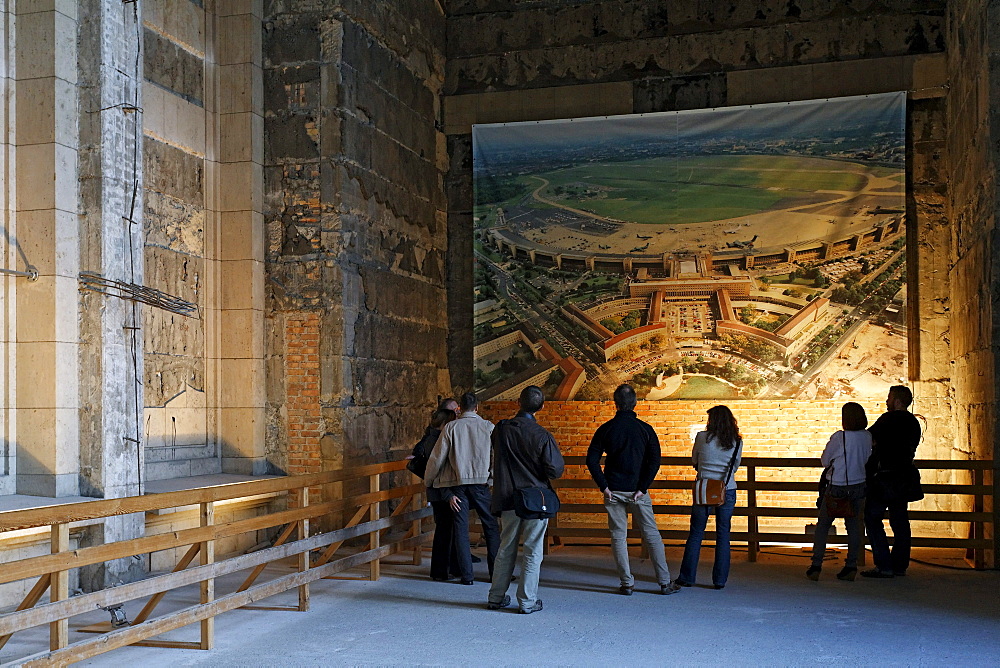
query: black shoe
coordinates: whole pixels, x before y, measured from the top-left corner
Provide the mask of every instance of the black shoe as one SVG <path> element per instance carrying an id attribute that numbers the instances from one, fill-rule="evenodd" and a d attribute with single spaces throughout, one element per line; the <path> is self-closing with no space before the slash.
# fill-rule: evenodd
<path id="1" fill-rule="evenodd" d="M 474 584 L 474 580 L 461 580 L 460 583 L 462 585 L 472 585 Z"/>
<path id="2" fill-rule="evenodd" d="M 906 570 L 893 570 L 893 576 L 896 577 L 905 577 L 907 574 Z"/>
<path id="3" fill-rule="evenodd" d="M 681 586 L 676 583 L 668 583 L 660 586 L 660 595 L 669 595 L 677 593 L 681 590 Z"/>
<path id="4" fill-rule="evenodd" d="M 630 596 L 633 594 L 634 590 L 633 586 L 622 584 L 619 588 L 619 593 L 626 596 Z"/>
<path id="5" fill-rule="evenodd" d="M 845 581 L 854 581 L 858 572 L 857 568 L 845 566 L 837 575 L 837 579 Z"/>
<path id="6" fill-rule="evenodd" d="M 529 608 L 521 608 L 520 611 L 521 614 L 530 614 L 539 611 L 543 610 L 543 604 L 541 599 L 537 599 L 533 606 Z"/>
<path id="7" fill-rule="evenodd" d="M 482 559 L 476 555 L 472 554 L 471 557 L 471 562 L 474 563 L 481 563 Z"/>
<path id="8" fill-rule="evenodd" d="M 714 584 L 713 586 L 715 590 L 720 590 L 724 589 L 726 585 L 724 584 Z"/>
<path id="9" fill-rule="evenodd" d="M 431 579 L 438 582 L 450 582 L 455 580 L 457 576 L 439 577 L 435 576 L 431 576 Z"/>
<path id="10" fill-rule="evenodd" d="M 676 579 L 672 582 L 679 587 L 692 587 L 693 583 L 683 581 L 679 579 Z"/>
<path id="11" fill-rule="evenodd" d="M 881 579 L 890 579 L 894 577 L 893 571 L 884 571 L 877 568 L 867 570 L 863 571 L 860 573 L 863 577 Z"/>
<path id="12" fill-rule="evenodd" d="M 498 603 L 492 602 L 488 602 L 486 606 L 487 610 L 497 610 L 505 608 L 510 605 L 511 599 L 509 595 L 505 595 L 502 601 Z"/>
<path id="13" fill-rule="evenodd" d="M 822 570 L 820 566 L 811 565 L 806 572 L 806 577 L 813 581 L 818 581 Z"/>

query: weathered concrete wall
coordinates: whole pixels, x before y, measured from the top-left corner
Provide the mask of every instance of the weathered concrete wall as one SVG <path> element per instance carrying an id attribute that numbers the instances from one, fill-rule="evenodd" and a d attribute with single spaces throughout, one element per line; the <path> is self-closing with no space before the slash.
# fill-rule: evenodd
<path id="1" fill-rule="evenodd" d="M 447 160 L 440 124 L 440 97 L 444 76 L 444 15 L 435 0 L 388 1 L 289 0 L 272 3 L 265 19 L 265 218 L 267 226 L 268 328 L 268 446 L 287 453 L 286 471 L 307 471 L 366 461 L 382 461 L 417 438 L 438 395 L 447 391 L 445 262 L 446 236 L 443 176 Z"/>
<path id="2" fill-rule="evenodd" d="M 997 225 L 998 193 L 997 167 L 1000 163 L 1000 57 L 1000 10 L 994 2 L 970 0 L 949 3 L 948 40 L 948 68 L 951 87 L 947 101 L 947 118 L 948 190 L 947 213 L 951 223 L 952 247 L 949 277 L 953 324 L 948 334 L 952 348 L 956 422 L 955 447 L 970 458 L 998 461 L 1000 451 L 995 447 L 1000 430 L 997 420 L 997 386 L 1000 339 L 1000 269 L 996 262 L 1000 249 Z"/>
<path id="3" fill-rule="evenodd" d="M 478 0 L 454 0 L 448 3 L 448 71 L 445 91 L 448 95 L 614 81 L 643 81 L 636 88 L 636 97 L 666 100 L 695 85 L 711 94 L 721 72 L 931 52 L 944 50 L 944 1 L 912 0 L 900 2 L 820 0 L 805 2 L 778 0 L 750 3 L 725 0 L 691 3 L 660 1 L 623 3 L 616 0 L 577 2 Z"/>
<path id="4" fill-rule="evenodd" d="M 909 267 L 916 272 L 910 311 L 920 336 L 914 336 L 910 354 L 918 412 L 944 427 L 922 446 L 922 456 L 951 457 L 951 361 L 947 333 L 950 323 L 947 252 L 952 240 L 944 211 L 946 193 L 944 167 L 945 111 L 940 96 L 944 95 L 945 2 L 762 2 L 643 3 L 458 0 L 449 4 L 445 121 L 451 159 L 447 180 L 449 203 L 449 299 L 451 324 L 449 351 L 453 384 L 471 386 L 471 151 L 470 123 L 666 111 L 904 90 L 910 90 L 908 160 L 912 177 L 908 222 Z"/>

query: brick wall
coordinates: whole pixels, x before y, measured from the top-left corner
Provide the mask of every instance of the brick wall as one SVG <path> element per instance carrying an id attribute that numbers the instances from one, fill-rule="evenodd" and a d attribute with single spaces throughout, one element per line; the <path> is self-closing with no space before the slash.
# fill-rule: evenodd
<path id="1" fill-rule="evenodd" d="M 288 425 L 288 473 L 293 474 L 310 473 L 322 470 L 321 461 L 320 437 L 322 433 L 322 419 L 320 411 L 319 392 L 320 367 L 319 360 L 319 316 L 315 313 L 287 315 L 285 329 L 285 342 L 286 406 Z"/>
<path id="2" fill-rule="evenodd" d="M 841 400 L 820 401 L 768 400 L 731 400 L 726 402 L 737 418 L 744 441 L 744 457 L 819 457 L 830 435 L 840 428 Z M 592 436 L 597 427 L 615 414 L 613 402 L 576 401 L 568 402 L 549 401 L 537 415 L 538 422 L 552 432 L 563 455 L 585 455 Z M 707 411 L 718 401 L 640 402 L 636 410 L 639 417 L 652 425 L 658 434 L 663 456 L 689 456 L 692 450 L 691 428 L 696 425 L 703 429 Z M 817 496 L 812 492 L 757 492 L 757 503 L 762 506 L 811 507 Z M 821 469 L 760 469 L 756 470 L 756 480 L 806 481 L 816 482 Z M 479 413 L 492 421 L 512 416 L 518 409 L 515 402 L 485 402 Z M 560 497 L 567 503 L 599 503 L 602 497 L 596 488 L 560 490 Z M 686 489 L 653 491 L 654 504 L 690 504 L 690 496 Z M 657 477 L 663 480 L 694 480 L 694 470 L 690 467 L 664 466 Z M 802 526 L 811 521 L 804 518 L 781 520 L 764 518 L 760 523 L 762 530 Z M 871 424 L 885 409 L 881 400 L 859 401 L 864 406 Z M 585 466 L 568 466 L 564 478 L 590 479 Z M 661 518 L 663 528 L 680 528 L 687 525 L 687 517 Z M 927 444 L 933 434 L 918 449 L 918 458 L 936 458 L 935 449 Z M 602 524 L 607 520 L 602 516 L 574 516 L 581 525 Z M 913 506 L 932 508 L 942 507 L 939 501 L 929 500 Z M 746 529 L 746 518 L 734 518 L 734 529 Z M 745 491 L 738 491 L 737 506 L 746 506 Z M 745 469 L 737 473 L 737 481 L 746 480 Z M 917 530 L 937 530 L 931 527 L 921 527 Z"/>

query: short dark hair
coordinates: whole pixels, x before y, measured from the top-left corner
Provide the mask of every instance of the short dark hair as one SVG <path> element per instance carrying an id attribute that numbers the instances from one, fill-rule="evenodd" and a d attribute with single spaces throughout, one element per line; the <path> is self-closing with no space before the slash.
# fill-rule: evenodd
<path id="1" fill-rule="evenodd" d="M 896 397 L 896 399 L 902 403 L 904 409 L 911 405 L 913 398 L 911 390 L 907 387 L 903 385 L 895 385 L 890 387 L 889 394 Z"/>
<path id="2" fill-rule="evenodd" d="M 446 397 L 440 401 L 438 405 L 437 410 L 450 410 L 445 407 L 449 404 L 453 402 L 457 406 L 459 402 L 452 397 Z"/>
<path id="3" fill-rule="evenodd" d="M 450 421 L 456 419 L 454 411 L 442 408 L 437 410 L 433 413 L 430 425 L 432 428 L 439 429 L 445 424 Z"/>
<path id="4" fill-rule="evenodd" d="M 846 402 L 842 408 L 842 426 L 845 431 L 860 431 L 866 429 L 868 422 L 864 407 L 855 402 Z"/>
<path id="5" fill-rule="evenodd" d="M 613 396 L 617 409 L 622 411 L 633 410 L 638 402 L 634 388 L 628 384 L 622 384 L 615 389 Z"/>
<path id="6" fill-rule="evenodd" d="M 519 397 L 519 404 L 521 409 L 525 412 L 530 413 L 534 413 L 541 409 L 544 404 L 545 397 L 541 389 L 538 386 L 530 385 L 523 389 Z"/>
<path id="7" fill-rule="evenodd" d="M 479 402 L 477 397 L 474 393 L 468 392 L 461 395 L 460 402 L 459 401 L 460 408 L 463 412 L 473 410 L 477 407 Z"/>

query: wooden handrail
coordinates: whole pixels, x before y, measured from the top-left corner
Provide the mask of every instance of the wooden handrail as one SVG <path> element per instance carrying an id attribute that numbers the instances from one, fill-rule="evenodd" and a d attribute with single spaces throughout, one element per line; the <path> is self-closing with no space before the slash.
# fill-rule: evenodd
<path id="1" fill-rule="evenodd" d="M 300 488 L 318 486 L 405 469 L 405 460 L 380 464 L 361 466 L 343 470 L 249 481 L 138 496 L 80 502 L 29 509 L 4 511 L 0 512 L 0 531 L 48 526 L 55 523 L 70 523 L 141 512 L 145 512 L 282 492 Z"/>
<path id="2" fill-rule="evenodd" d="M 741 458 L 741 466 L 753 466 L 759 468 L 823 468 L 819 458 L 791 458 L 746 456 Z M 923 470 L 997 470 L 998 466 L 993 461 L 983 460 L 939 460 L 917 459 L 913 461 L 917 468 Z M 661 456 L 661 466 L 681 466 L 691 468 L 691 456 Z M 586 465 L 586 455 L 565 455 L 564 460 L 567 465 Z"/>

